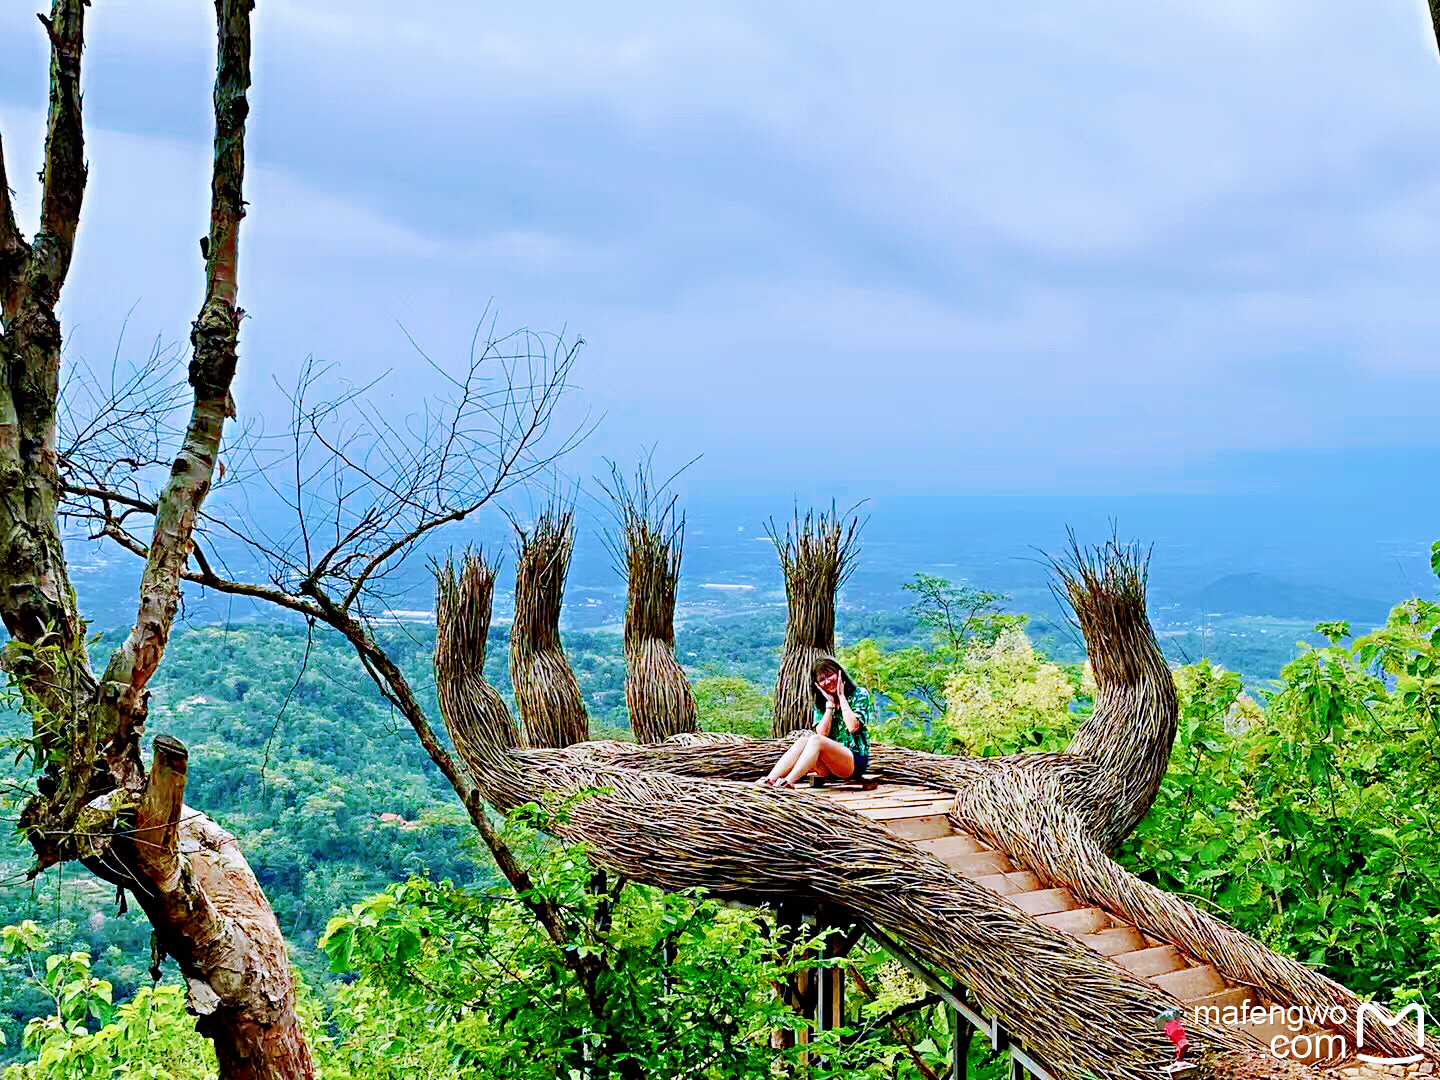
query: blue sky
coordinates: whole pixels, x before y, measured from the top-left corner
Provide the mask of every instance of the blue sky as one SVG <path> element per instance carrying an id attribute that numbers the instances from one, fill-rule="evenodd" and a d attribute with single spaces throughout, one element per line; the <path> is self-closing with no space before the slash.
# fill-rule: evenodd
<path id="1" fill-rule="evenodd" d="M 571 471 L 588 476 L 599 453 L 628 458 L 653 442 L 666 462 L 704 455 L 687 478 L 691 490 L 863 494 L 995 492 L 1117 494 L 1255 489 L 1382 470 L 1433 490 L 1440 392 L 1440 64 L 1421 0 L 1186 0 L 1074 0 L 1012 4 L 477 4 L 463 0 L 259 0 L 243 267 L 242 413 L 273 416 L 302 358 L 312 353 L 359 383 L 391 370 L 376 392 L 384 409 L 403 413 L 430 384 L 400 326 L 440 360 L 458 364 L 488 303 L 504 328 L 565 329 L 586 339 L 575 405 L 605 419 Z M 184 337 L 199 305 L 207 198 L 212 10 L 193 0 L 94 0 L 86 61 L 91 173 L 77 263 L 63 305 L 72 356 L 105 362 L 132 307 L 124 352 Z M 10 179 L 32 226 L 46 60 L 32 2 L 0 7 L 0 118 Z"/>

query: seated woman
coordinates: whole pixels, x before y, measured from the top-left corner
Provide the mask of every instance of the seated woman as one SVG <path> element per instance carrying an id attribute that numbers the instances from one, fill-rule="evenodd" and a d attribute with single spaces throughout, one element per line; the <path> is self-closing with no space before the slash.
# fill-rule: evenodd
<path id="1" fill-rule="evenodd" d="M 829 657 L 820 657 L 812 665 L 812 685 L 816 719 L 813 731 L 795 740 L 768 775 L 759 782 L 771 786 L 792 788 L 812 771 L 821 776 L 847 780 L 860 778 L 869 766 L 870 750 L 867 728 L 870 710 L 870 700 L 867 692 L 857 686 L 837 661 Z M 836 724 L 837 713 L 842 722 Z"/>

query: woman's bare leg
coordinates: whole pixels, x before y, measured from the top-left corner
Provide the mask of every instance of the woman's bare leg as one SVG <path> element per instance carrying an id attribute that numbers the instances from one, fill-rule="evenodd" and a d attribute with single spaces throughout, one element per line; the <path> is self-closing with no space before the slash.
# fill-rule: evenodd
<path id="1" fill-rule="evenodd" d="M 820 771 L 823 775 L 849 777 L 854 773 L 854 756 L 848 748 L 827 737 L 817 735 L 806 739 L 800 753 L 786 777 L 786 782 L 793 785 L 797 783 L 812 771 Z"/>
<path id="2" fill-rule="evenodd" d="M 789 773 L 806 745 L 812 740 L 814 734 L 807 734 L 806 736 L 796 739 L 785 752 L 770 772 L 766 779 L 772 781 Z"/>

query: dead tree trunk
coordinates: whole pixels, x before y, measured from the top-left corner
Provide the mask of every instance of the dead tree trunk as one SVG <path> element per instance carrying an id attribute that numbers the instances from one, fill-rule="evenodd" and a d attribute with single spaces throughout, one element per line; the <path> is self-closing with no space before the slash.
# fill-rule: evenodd
<path id="1" fill-rule="evenodd" d="M 16 225 L 0 158 L 0 366 L 0 611 L 12 640 L 6 655 L 33 721 L 35 758 L 46 766 L 20 822 L 37 855 L 36 872 L 65 860 L 80 860 L 96 874 L 134 893 L 154 925 L 161 946 L 182 967 L 199 1030 L 214 1041 L 223 1078 L 273 1080 L 313 1076 L 310 1056 L 295 1015 L 293 975 L 277 920 L 233 838 L 183 803 L 187 762 L 183 745 L 161 736 L 148 775 L 141 760 L 140 740 L 148 710 L 147 686 L 166 649 L 200 507 L 211 485 L 225 420 L 234 414 L 230 393 L 241 313 L 235 302 L 250 59 L 250 0 L 216 0 L 219 42 L 215 91 L 216 124 L 206 298 L 193 330 L 189 379 L 193 400 L 186 436 L 160 496 L 148 510 L 154 517 L 134 627 L 97 680 L 85 653 L 84 624 L 66 571 L 58 515 L 64 488 L 57 446 L 61 330 L 55 311 L 70 262 L 85 186 L 80 80 L 86 0 L 56 0 L 44 24 L 52 46 L 51 87 L 40 227 L 28 245 Z"/>
<path id="2" fill-rule="evenodd" d="M 786 632 L 773 706 L 772 735 L 779 736 L 814 725 L 814 703 L 811 672 L 815 659 L 835 654 L 836 594 L 853 569 L 859 523 L 855 517 L 845 521 L 832 504 L 830 512 L 807 512 L 802 522 L 798 513 L 782 538 L 772 520 L 768 532 L 776 547 L 785 577 L 788 609 Z"/>

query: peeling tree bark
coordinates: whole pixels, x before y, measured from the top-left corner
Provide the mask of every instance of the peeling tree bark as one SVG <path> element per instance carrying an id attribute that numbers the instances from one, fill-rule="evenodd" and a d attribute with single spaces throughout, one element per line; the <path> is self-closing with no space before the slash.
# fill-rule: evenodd
<path id="1" fill-rule="evenodd" d="M 194 401 L 184 441 L 159 500 L 133 628 L 97 681 L 84 650 L 85 628 L 66 569 L 58 517 L 62 488 L 56 451 L 61 335 L 55 309 L 70 264 L 86 179 L 80 92 L 85 0 L 56 0 L 44 24 L 52 46 L 51 90 L 40 229 L 28 245 L 14 220 L 0 152 L 0 519 L 0 613 L 12 639 L 6 655 L 33 720 L 35 754 L 46 769 L 20 822 L 37 853 L 36 871 L 64 860 L 79 860 L 100 877 L 130 889 L 153 923 L 160 945 L 182 967 L 199 1030 L 213 1041 L 225 1080 L 308 1080 L 314 1069 L 295 1014 L 293 974 L 279 924 L 234 838 L 183 802 L 188 760 L 183 744 L 161 735 L 148 776 L 141 760 L 140 740 L 149 707 L 147 687 L 167 647 L 199 511 L 210 488 L 226 419 L 235 415 L 229 389 L 236 369 L 240 310 L 235 303 L 250 56 L 250 0 L 217 0 L 218 50 L 215 96 L 216 127 L 206 297 L 193 331 L 189 379 Z"/>

